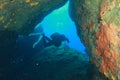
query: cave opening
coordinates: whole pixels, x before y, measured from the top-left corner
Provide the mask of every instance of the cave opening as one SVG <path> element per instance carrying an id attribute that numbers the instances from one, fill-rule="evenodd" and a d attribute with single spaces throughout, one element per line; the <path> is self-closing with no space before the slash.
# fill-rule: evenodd
<path id="1" fill-rule="evenodd" d="M 42 23 L 42 25 L 44 34 L 49 37 L 50 37 L 50 35 L 56 32 L 63 34 L 70 40 L 70 43 L 66 43 L 69 47 L 77 50 L 85 54 L 87 54 L 85 46 L 83 44 L 77 34 L 77 32 L 75 24 L 71 19 L 69 15 L 69 10 L 68 12 L 69 4 L 69 0 L 66 4 L 58 9 L 55 10 L 46 16 L 41 23 L 38 24 L 35 28 L 35 29 L 40 26 L 41 26 Z M 36 31 L 38 31 L 37 29 Z"/>
<path id="2" fill-rule="evenodd" d="M 89 64 L 89 60 L 88 56 L 84 56 L 85 53 L 85 55 L 87 54 L 85 46 L 82 43 L 79 37 L 78 38 L 76 27 L 74 23 L 70 17 L 68 11 L 69 2 L 68 1 L 65 5 L 60 8 L 55 10 L 43 19 L 43 21 L 38 24 L 35 28 L 32 35 L 32 33 L 31 33 L 28 35 L 19 35 L 17 41 L 16 39 L 16 43 L 13 47 L 9 46 L 13 49 L 9 51 L 9 50 L 4 49 L 7 54 L 5 54 L 1 57 L 2 67 L 2 72 L 0 72 L 0 79 L 8 80 L 22 80 L 47 80 L 82 80 L 87 80 L 91 79 L 91 72 L 92 74 L 91 68 L 93 68 L 91 64 Z M 63 49 L 67 47 L 65 46 L 64 46 L 61 48 L 60 48 L 53 46 L 42 48 L 41 49 L 40 44 L 43 45 L 39 42 L 37 44 L 39 45 L 36 45 L 36 42 L 39 41 L 40 37 L 42 35 L 33 35 L 38 32 L 39 33 L 41 32 L 40 27 L 42 24 L 44 34 L 48 37 L 50 37 L 50 35 L 56 32 L 63 34 L 70 40 L 70 43 L 65 43 L 71 48 Z M 82 54 L 77 54 L 79 53 L 84 53 Z"/>

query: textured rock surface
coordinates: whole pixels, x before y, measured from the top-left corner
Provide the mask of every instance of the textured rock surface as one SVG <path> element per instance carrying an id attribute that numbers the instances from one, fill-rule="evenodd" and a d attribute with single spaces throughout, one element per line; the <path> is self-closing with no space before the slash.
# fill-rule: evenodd
<path id="1" fill-rule="evenodd" d="M 30 54 L 30 50 L 26 50 L 24 53 L 20 53 L 16 55 L 13 50 L 13 57 L 8 56 L 8 58 L 4 59 L 1 60 L 1 57 L 0 59 L 0 63 L 2 63 L 2 65 L 0 65 L 0 80 L 93 80 L 93 67 L 90 63 L 88 57 L 73 49 L 66 47 L 68 46 L 63 46 L 59 47 L 59 48 L 54 46 L 50 46 L 50 47 L 45 48 L 41 51 L 36 53 Z M 5 60 L 8 59 L 7 61 Z"/>
<path id="2" fill-rule="evenodd" d="M 87 56 L 86 56 L 75 50 L 69 48 L 65 46 L 62 46 L 58 48 L 54 46 L 51 46 L 46 48 L 40 52 L 34 57 L 33 57 L 34 69 L 35 72 L 32 74 L 34 78 L 32 79 L 39 80 L 94 80 L 92 79 L 93 77 L 92 72 L 93 70 L 91 69 L 92 65 L 90 64 L 88 59 Z"/>
<path id="3" fill-rule="evenodd" d="M 36 25 L 37 24 L 49 13 L 55 9 L 63 5 L 68 0 L 52 0 L 54 1 L 48 0 L 0 0 L 0 30 L 7 30 L 5 29 L 18 32 L 20 34 L 26 34 L 32 31 L 33 29 Z"/>
<path id="4" fill-rule="evenodd" d="M 86 46 L 91 59 L 92 63 L 94 63 L 97 68 L 98 66 L 99 71 L 107 78 L 100 79 L 100 77 L 99 75 L 97 79 L 97 77 L 93 80 L 120 80 L 120 0 L 71 0 L 70 5 L 70 15 L 75 22 L 77 27 L 78 33 L 83 42 Z"/>

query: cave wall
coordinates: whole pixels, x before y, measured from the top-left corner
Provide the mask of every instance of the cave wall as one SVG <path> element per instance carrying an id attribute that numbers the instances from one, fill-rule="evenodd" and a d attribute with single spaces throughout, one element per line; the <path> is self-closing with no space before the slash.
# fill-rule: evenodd
<path id="1" fill-rule="evenodd" d="M 99 75 L 95 74 L 96 76 L 94 80 L 120 80 L 120 0 L 70 0 L 69 12 L 72 19 L 75 23 L 77 27 L 78 34 L 82 41 L 85 45 L 90 56 L 91 62 L 98 68 L 100 72 L 105 78 L 102 79 Z"/>
<path id="2" fill-rule="evenodd" d="M 9 45 L 11 48 L 14 42 L 15 44 L 18 35 L 27 35 L 31 32 L 33 31 L 34 27 L 44 19 L 44 17 L 54 10 L 64 5 L 67 1 L 68 0 L 52 0 L 54 1 L 46 0 L 0 0 L 0 39 L 1 37 L 0 42 L 0 50 L 2 50 L 2 48 L 6 49 Z M 0 52 L 2 53 L 1 51 Z"/>
<path id="3" fill-rule="evenodd" d="M 1 31 L 7 30 L 11 31 L 15 31 L 19 34 L 27 34 L 31 32 L 38 23 L 42 21 L 44 17 L 55 9 L 60 7 L 64 5 L 67 1 L 68 0 L 52 0 L 54 1 L 48 0 L 0 0 L 0 31 L 3 30 Z"/>

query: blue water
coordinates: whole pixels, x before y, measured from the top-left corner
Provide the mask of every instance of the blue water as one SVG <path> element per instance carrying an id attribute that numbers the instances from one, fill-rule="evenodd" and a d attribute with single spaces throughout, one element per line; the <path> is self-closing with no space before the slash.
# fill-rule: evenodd
<path id="1" fill-rule="evenodd" d="M 49 36 L 55 32 L 58 32 L 65 35 L 68 39 L 69 37 L 70 43 L 68 44 L 69 43 L 65 43 L 70 46 L 70 47 L 80 51 L 80 52 L 85 53 L 86 53 L 85 51 L 85 47 L 82 43 L 77 34 L 76 27 L 74 23 L 71 19 L 68 12 L 68 6 L 69 2 L 67 2 L 64 6 L 60 8 L 55 10 L 47 16 L 46 16 L 42 22 L 43 23 L 38 24 L 37 27 L 38 27 L 42 24 L 45 35 L 49 37 Z"/>

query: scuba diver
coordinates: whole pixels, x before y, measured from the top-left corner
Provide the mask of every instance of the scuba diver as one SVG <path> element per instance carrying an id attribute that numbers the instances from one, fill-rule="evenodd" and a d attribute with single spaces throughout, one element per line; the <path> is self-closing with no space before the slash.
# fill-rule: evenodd
<path id="1" fill-rule="evenodd" d="M 69 39 L 64 36 L 66 35 L 60 34 L 57 32 L 53 33 L 50 37 L 51 37 L 51 39 L 46 36 L 45 35 L 43 31 L 43 28 L 41 23 L 39 26 L 35 27 L 34 32 L 29 34 L 29 36 L 37 36 L 35 35 L 39 36 L 38 40 L 34 43 L 32 47 L 35 48 L 37 44 L 38 45 L 40 42 L 42 45 L 41 41 L 43 41 L 43 44 L 45 47 L 53 45 L 57 47 L 59 47 L 62 43 L 63 41 L 67 41 L 69 44 Z"/>
<path id="2" fill-rule="evenodd" d="M 57 33 L 56 31 L 55 34 L 54 32 L 51 36 L 50 35 L 51 39 L 45 36 L 43 32 L 42 36 L 43 34 L 43 39 L 45 47 L 53 45 L 57 47 L 59 47 L 63 41 L 67 41 L 69 44 L 69 39 L 65 37 L 65 35 Z"/>

